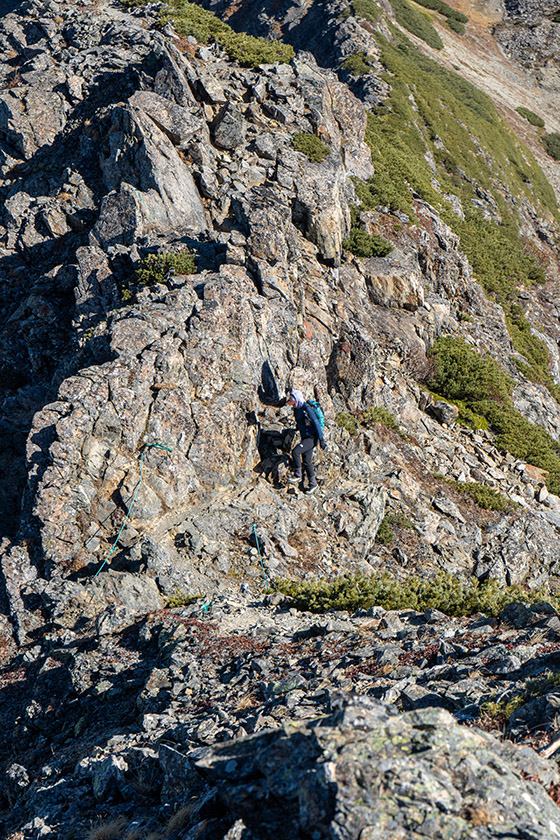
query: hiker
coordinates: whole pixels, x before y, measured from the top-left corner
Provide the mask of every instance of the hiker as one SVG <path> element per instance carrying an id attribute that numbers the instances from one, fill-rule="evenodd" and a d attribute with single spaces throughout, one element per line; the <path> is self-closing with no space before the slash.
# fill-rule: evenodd
<path id="1" fill-rule="evenodd" d="M 285 404 L 292 407 L 296 424 L 301 436 L 301 442 L 294 447 L 292 454 L 295 469 L 293 475 L 287 480 L 291 483 L 297 484 L 303 481 L 302 464 L 308 479 L 309 486 L 306 492 L 310 494 L 317 490 L 318 486 L 313 467 L 312 458 L 314 448 L 318 442 L 323 450 L 327 445 L 323 436 L 322 409 L 320 417 L 310 402 L 306 401 L 301 391 L 291 390 L 285 400 Z"/>

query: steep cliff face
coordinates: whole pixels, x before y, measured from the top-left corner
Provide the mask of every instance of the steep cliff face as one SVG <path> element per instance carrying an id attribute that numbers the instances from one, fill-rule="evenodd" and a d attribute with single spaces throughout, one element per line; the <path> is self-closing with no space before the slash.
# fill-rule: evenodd
<path id="1" fill-rule="evenodd" d="M 560 442 L 557 210 L 554 192 L 531 154 L 484 94 L 445 67 L 414 33 L 399 28 L 396 7 L 344 3 L 211 5 L 235 27 L 286 40 L 297 52 L 237 36 L 197 5 L 139 6 L 29 0 L 0 20 L 3 86 L 0 96 L 1 264 L 4 293 L 0 302 L 2 674 L 5 780 L 1 791 L 12 837 L 85 836 L 89 820 L 126 818 L 99 836 L 147 836 L 157 828 L 171 837 L 269 837 L 285 807 L 292 816 L 285 836 L 349 836 L 415 836 L 420 823 L 434 836 L 490 837 L 483 825 L 506 825 L 512 837 L 559 834 L 556 768 L 453 726 L 447 748 L 440 743 L 453 712 L 460 721 L 485 720 L 484 705 L 555 666 L 559 627 L 553 604 L 505 609 L 498 618 L 450 619 L 436 610 L 373 611 L 324 619 L 299 616 L 279 594 L 263 599 L 273 579 L 357 574 L 487 581 L 556 590 L 559 582 Z M 289 387 L 322 400 L 329 448 L 314 455 L 321 488 L 312 496 L 287 483 L 294 435 L 291 411 L 276 405 Z M 367 807 L 355 809 L 358 756 L 383 741 L 384 758 L 374 778 L 404 764 L 415 793 L 406 819 L 394 789 L 384 805 L 367 777 Z M 516 797 L 532 804 L 503 806 L 502 781 L 493 780 L 491 813 L 475 816 L 485 791 L 465 785 L 463 770 L 441 777 L 437 754 L 448 749 L 451 759 L 476 748 L 479 775 L 501 761 Z M 509 734 L 525 738 L 535 724 L 546 744 L 554 727 L 554 698 L 537 706 L 524 686 L 525 711 Z M 375 699 L 332 718 L 323 728 L 258 736 L 283 720 L 333 715 L 353 690 Z M 276 763 L 300 744 L 299 769 L 280 792 Z M 248 815 L 273 788 L 278 798 L 272 817 Z M 436 810 L 418 779 L 425 775 L 447 804 Z M 402 721 L 397 711 L 434 706 L 448 710 Z M 243 755 L 240 802 L 227 780 Z M 210 745 L 248 733 L 256 737 L 228 751 Z M 405 761 L 407 739 L 432 758 Z M 482 662 L 492 675 L 488 686 L 474 675 Z M 253 778 L 273 756 L 257 794 Z M 347 734 L 354 714 L 364 737 Z M 172 809 L 181 806 L 184 816 L 171 827 Z"/>

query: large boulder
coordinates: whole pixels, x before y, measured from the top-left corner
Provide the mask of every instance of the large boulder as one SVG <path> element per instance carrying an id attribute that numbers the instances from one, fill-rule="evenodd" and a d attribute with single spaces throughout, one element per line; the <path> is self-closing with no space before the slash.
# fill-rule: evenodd
<path id="1" fill-rule="evenodd" d="M 217 793 L 223 813 L 223 834 L 241 819 L 247 829 L 238 836 L 256 838 L 338 838 L 342 840 L 407 840 L 461 838 L 471 840 L 487 840 L 491 837 L 530 838 L 545 840 L 560 837 L 560 810 L 546 791 L 560 779 L 556 765 L 536 755 L 532 750 L 504 743 L 482 730 L 459 726 L 446 710 L 431 708 L 398 714 L 389 706 L 365 698 L 348 703 L 346 708 L 318 724 L 299 725 L 215 746 L 195 764 Z M 201 825 L 201 838 L 210 837 Z"/>

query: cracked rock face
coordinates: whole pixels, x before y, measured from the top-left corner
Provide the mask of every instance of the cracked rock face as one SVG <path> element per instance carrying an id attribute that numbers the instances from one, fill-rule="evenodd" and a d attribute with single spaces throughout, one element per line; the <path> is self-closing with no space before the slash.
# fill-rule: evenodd
<path id="1" fill-rule="evenodd" d="M 544 676 L 557 667 L 560 620 L 552 604 L 512 604 L 498 617 L 449 618 L 436 610 L 303 615 L 270 589 L 274 577 L 331 577 L 349 572 L 434 575 L 439 572 L 537 587 L 559 581 L 560 499 L 547 491 L 544 472 L 495 449 L 490 432 L 460 426 L 457 408 L 422 391 L 434 339 L 453 333 L 502 362 L 516 379 L 515 406 L 558 438 L 560 408 L 543 386 L 530 383 L 517 370 L 502 307 L 486 298 L 452 230 L 429 204 L 415 197 L 413 219 L 380 206 L 361 213 L 361 225 L 394 246 L 388 257 L 359 258 L 346 249 L 357 183 L 374 175 L 366 134 L 368 106 L 381 102 L 390 82 L 381 77 L 375 33 L 338 3 L 235 5 L 232 22 L 290 40 L 300 51 L 289 65 L 237 66 L 218 48 L 157 31 L 153 7 L 128 11 L 117 5 L 28 0 L 1 19 L 0 168 L 0 433 L 0 663 L 0 802 L 11 840 L 85 837 L 99 821 L 107 837 L 227 840 L 283 838 L 554 838 L 560 833 L 557 767 L 528 746 L 549 744 L 556 729 L 557 688 Z M 287 483 L 295 434 L 292 412 L 276 404 L 293 387 L 322 400 L 328 448 L 313 455 L 321 488 L 310 497 Z M 558 370 L 558 313 L 552 284 L 527 304 Z M 141 284 L 135 271 L 148 255 L 178 254 L 187 247 L 195 257 L 196 274 L 167 271 L 161 282 Z M 502 728 L 525 747 L 500 742 L 473 723 L 490 727 L 488 706 L 514 697 L 519 706 Z M 520 207 L 526 241 L 552 252 L 553 229 L 526 206 Z M 511 501 L 506 511 L 484 510 L 461 491 L 467 481 L 495 488 Z M 372 72 L 360 80 L 339 68 L 343 59 L 361 49 L 370 56 Z M 316 134 L 330 151 L 320 163 L 296 149 L 299 133 Z M 490 219 L 497 215 L 489 192 L 480 189 L 478 200 Z M 544 678 L 543 695 L 529 697 L 526 683 Z M 382 522 L 395 530 L 384 542 Z"/>

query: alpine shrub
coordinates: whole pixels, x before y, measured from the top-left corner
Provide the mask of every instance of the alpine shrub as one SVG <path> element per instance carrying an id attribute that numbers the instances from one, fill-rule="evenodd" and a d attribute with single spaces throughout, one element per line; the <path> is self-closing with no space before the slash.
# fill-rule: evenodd
<path id="1" fill-rule="evenodd" d="M 434 49 L 443 49 L 443 43 L 439 35 L 425 14 L 415 9 L 405 0 L 390 0 L 396 20 L 402 26 L 425 42 Z"/>
<path id="2" fill-rule="evenodd" d="M 296 132 L 292 137 L 292 144 L 296 150 L 306 155 L 311 162 L 320 163 L 331 153 L 330 147 L 324 143 L 317 135 L 306 132 Z"/>
<path id="3" fill-rule="evenodd" d="M 202 43 L 218 43 L 232 59 L 244 66 L 255 67 L 262 64 L 285 63 L 291 61 L 295 53 L 291 46 L 276 40 L 270 40 L 260 37 L 254 37 L 241 32 L 236 32 L 211 12 L 194 3 L 183 0 L 169 0 L 158 10 L 158 25 L 162 27 L 171 22 L 178 33 L 186 37 L 192 36 Z M 124 4 L 131 6 L 145 5 L 149 0 L 123 0 Z"/>
<path id="4" fill-rule="evenodd" d="M 368 609 L 378 605 L 388 610 L 411 609 L 422 611 L 432 608 L 451 616 L 468 616 L 478 612 L 496 617 L 507 604 L 517 601 L 528 603 L 537 603 L 545 599 L 558 609 L 560 605 L 557 599 L 542 592 L 524 590 L 521 586 L 506 586 L 494 580 L 481 583 L 474 578 L 465 583 L 451 573 L 440 573 L 435 578 L 426 579 L 415 576 L 399 581 L 387 573 L 378 573 L 371 576 L 358 573 L 329 581 L 318 579 L 310 581 L 298 581 L 282 580 L 276 582 L 276 588 L 293 599 L 294 606 L 298 609 L 318 613 L 333 609 L 354 612 L 359 609 Z"/>
<path id="5" fill-rule="evenodd" d="M 358 226 L 351 229 L 349 236 L 343 242 L 343 247 L 347 250 L 359 257 L 363 258 L 376 257 L 386 257 L 393 249 L 393 245 L 378 234 L 369 234 Z"/>
<path id="6" fill-rule="evenodd" d="M 481 356 L 461 339 L 447 337 L 436 340 L 432 352 L 434 372 L 429 384 L 432 390 L 453 401 L 462 400 L 471 411 L 484 417 L 495 435 L 494 442 L 497 448 L 547 471 L 546 485 L 553 494 L 560 494 L 560 443 L 550 436 L 543 427 L 531 423 L 515 408 L 511 399 L 513 381 L 496 361 Z"/>
<path id="7" fill-rule="evenodd" d="M 196 273 L 196 261 L 195 257 L 190 250 L 186 248 L 179 252 L 173 253 L 150 254 L 142 260 L 135 273 L 135 281 L 138 285 L 145 286 L 166 282 L 170 274 L 183 274 L 187 275 Z"/>
<path id="8" fill-rule="evenodd" d="M 556 132 L 543 136 L 542 140 L 546 151 L 549 156 L 558 161 L 560 161 L 560 133 Z"/>
<path id="9" fill-rule="evenodd" d="M 539 116 L 529 109 L 522 106 L 516 107 L 516 111 L 530 123 L 534 126 L 540 127 L 544 127 L 545 123 L 543 119 Z"/>
<path id="10" fill-rule="evenodd" d="M 365 51 L 360 51 L 347 57 L 341 64 L 341 69 L 347 70 L 354 76 L 358 77 L 372 71 L 374 64 L 374 59 L 366 54 Z"/>

